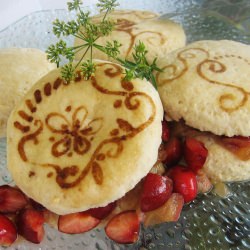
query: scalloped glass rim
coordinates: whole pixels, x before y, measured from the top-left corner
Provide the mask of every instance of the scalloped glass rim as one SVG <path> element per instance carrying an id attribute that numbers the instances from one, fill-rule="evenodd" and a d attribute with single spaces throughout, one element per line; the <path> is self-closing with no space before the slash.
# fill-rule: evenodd
<path id="1" fill-rule="evenodd" d="M 203 195 L 199 195 L 197 199 L 184 207 L 180 220 L 176 223 L 165 223 L 154 227 L 142 228 L 140 240 L 135 245 L 120 245 L 108 240 L 103 231 L 98 229 L 81 235 L 68 235 L 60 233 L 46 224 L 46 236 L 43 242 L 39 245 L 39 249 L 109 249 L 121 250 L 126 249 L 196 249 L 250 249 L 250 182 L 243 182 L 241 183 L 229 183 L 228 186 L 231 191 L 230 196 L 222 198 L 212 193 Z M 234 23 L 226 17 L 211 10 L 204 10 L 193 8 L 193 11 L 179 11 L 172 13 L 168 13 L 160 18 L 169 18 L 182 24 L 186 32 L 187 36 L 188 42 L 204 39 L 232 39 L 247 43 L 250 43 L 250 39 L 249 34 L 246 34 L 239 23 Z M 21 19 L 0 32 L 0 47 L 36 47 L 45 50 L 49 43 L 54 43 L 56 39 L 51 32 L 52 28 L 51 21 L 57 17 L 67 19 L 71 17 L 66 10 L 47 11 L 49 10 L 32 13 Z M 0 184 L 7 183 L 11 183 L 11 179 L 6 167 L 6 140 L 4 137 L 0 142 Z M 13 245 L 13 249 L 32 249 L 37 246 L 27 241 L 20 240 Z M 91 5 L 88 9 L 96 11 Z M 67 41 L 72 43 L 72 38 Z M 143 9 L 148 8 L 144 6 Z"/>

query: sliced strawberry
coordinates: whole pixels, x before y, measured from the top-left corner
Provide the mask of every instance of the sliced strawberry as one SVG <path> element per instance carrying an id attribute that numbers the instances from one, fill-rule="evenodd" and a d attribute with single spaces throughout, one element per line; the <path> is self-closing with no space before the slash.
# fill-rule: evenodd
<path id="1" fill-rule="evenodd" d="M 2 185 L 4 186 L 0 186 L 0 212 L 5 213 L 9 213 L 16 212 L 22 209 L 28 202 L 26 196 L 19 190 L 13 187 L 6 185 Z"/>
<path id="2" fill-rule="evenodd" d="M 43 226 L 44 222 L 44 217 L 42 212 L 32 209 L 28 208 L 30 209 L 25 209 L 20 212 L 17 217 L 16 223 L 17 225 L 18 233 L 24 237 L 26 239 L 31 242 L 38 244 L 43 240 L 44 234 L 44 230 Z"/>
<path id="3" fill-rule="evenodd" d="M 78 212 L 76 213 L 75 213 L 64 215 L 59 216 L 58 223 L 58 230 L 65 233 L 72 234 L 77 234 L 81 233 L 86 232 L 96 227 L 100 222 L 100 220 L 99 219 L 92 216 L 87 212 Z"/>
<path id="4" fill-rule="evenodd" d="M 180 159 L 181 159 L 182 155 L 182 144 L 179 138 L 175 137 L 174 137 L 170 139 L 167 144 L 164 145 L 165 155 L 165 159 L 164 157 L 163 163 L 167 165 L 168 167 L 177 164 Z"/>
<path id="5" fill-rule="evenodd" d="M 173 185 L 172 180 L 165 176 L 162 176 L 157 174 L 149 173 L 146 177 L 143 184 L 143 189 L 141 199 L 141 203 L 140 205 L 143 212 L 149 211 L 157 208 L 164 204 L 170 196 L 172 192 L 173 188 Z"/>
<path id="6" fill-rule="evenodd" d="M 169 140 L 170 133 L 168 125 L 166 120 L 163 120 L 162 123 L 162 139 L 165 143 L 166 142 Z"/>
<path id="7" fill-rule="evenodd" d="M 198 193 L 205 193 L 210 191 L 213 187 L 213 185 L 204 171 L 202 169 L 198 171 L 196 176 L 197 184 Z"/>
<path id="8" fill-rule="evenodd" d="M 191 201 L 195 199 L 197 195 L 197 185 L 196 176 L 193 171 L 183 166 L 179 165 L 176 166 L 172 168 L 171 168 L 168 174 L 169 176 L 173 181 L 173 188 L 174 192 L 176 192 L 182 194 L 186 203 Z"/>
<path id="9" fill-rule="evenodd" d="M 149 226 L 158 224 L 166 222 L 173 222 L 178 221 L 179 218 L 184 204 L 184 199 L 182 195 L 177 193 L 172 193 L 172 194 L 166 203 L 165 203 L 160 207 L 154 210 L 145 213 L 144 218 L 144 224 L 145 226 Z"/>
<path id="10" fill-rule="evenodd" d="M 87 212 L 92 216 L 100 220 L 104 219 L 105 218 L 114 210 L 116 206 L 116 202 L 113 202 L 103 207 L 93 208 L 88 210 Z"/>
<path id="11" fill-rule="evenodd" d="M 125 244 L 133 243 L 137 241 L 139 236 L 139 231 L 140 225 L 139 218 L 136 212 L 137 211 L 128 211 L 117 214 L 113 217 L 108 223 L 105 228 L 105 231 L 108 237 L 118 243 Z"/>
<path id="12" fill-rule="evenodd" d="M 3 215 L 0 215 L 0 246 L 4 246 L 7 247 L 11 245 L 17 238 L 17 231 L 15 226 L 13 222 L 7 217 Z"/>
<path id="13" fill-rule="evenodd" d="M 193 138 L 189 138 L 187 137 L 184 144 L 184 157 L 187 164 L 195 173 L 200 169 L 202 168 L 206 160 L 208 154 L 208 150 L 205 147 L 203 143 Z"/>
<path id="14" fill-rule="evenodd" d="M 221 140 L 222 145 L 227 149 L 233 153 L 239 158 L 244 161 L 245 161 L 250 159 L 250 137 L 236 136 L 232 137 L 222 137 Z"/>

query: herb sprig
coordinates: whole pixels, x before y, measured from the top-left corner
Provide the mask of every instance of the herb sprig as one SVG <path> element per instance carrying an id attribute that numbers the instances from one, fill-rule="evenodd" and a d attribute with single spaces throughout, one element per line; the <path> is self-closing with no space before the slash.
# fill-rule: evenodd
<path id="1" fill-rule="evenodd" d="M 49 46 L 47 50 L 48 59 L 59 67 L 65 59 L 69 62 L 61 67 L 61 73 L 64 80 L 69 83 L 75 76 L 75 69 L 79 67 L 85 79 L 89 79 L 94 73 L 96 68 L 92 56 L 93 49 L 97 49 L 105 53 L 109 58 L 113 58 L 125 67 L 125 73 L 124 80 L 130 80 L 134 78 L 145 78 L 151 82 L 156 87 L 156 82 L 153 71 L 161 71 L 156 64 L 156 59 L 150 64 L 146 58 L 148 52 L 145 46 L 142 42 L 134 46 L 133 61 L 126 60 L 119 57 L 119 49 L 121 45 L 117 40 L 108 41 L 105 46 L 98 44 L 98 39 L 101 37 L 110 35 L 114 28 L 115 23 L 111 20 L 107 18 L 109 13 L 115 9 L 119 5 L 116 0 L 99 0 L 97 6 L 103 14 L 103 17 L 99 23 L 93 22 L 90 17 L 90 12 L 85 12 L 81 9 L 82 1 L 80 0 L 75 0 L 67 3 L 69 11 L 76 11 L 76 19 L 66 22 L 56 19 L 53 24 L 53 32 L 60 40 L 54 45 Z M 73 36 L 82 40 L 82 44 L 77 46 L 69 47 L 61 37 Z M 82 52 L 83 49 L 83 53 L 81 59 L 76 63 L 73 62 L 76 54 Z M 90 56 L 87 60 L 83 60 L 88 52 Z"/>

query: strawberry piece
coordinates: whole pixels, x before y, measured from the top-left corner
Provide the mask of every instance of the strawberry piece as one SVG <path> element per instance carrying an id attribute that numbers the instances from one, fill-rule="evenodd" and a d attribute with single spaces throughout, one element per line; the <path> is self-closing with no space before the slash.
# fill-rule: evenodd
<path id="1" fill-rule="evenodd" d="M 86 232 L 96 227 L 100 222 L 100 220 L 90 215 L 88 212 L 84 211 L 85 212 L 80 212 L 64 215 L 59 216 L 58 223 L 58 230 L 64 233 L 73 234 L 77 234 L 81 233 Z"/>
<path id="2" fill-rule="evenodd" d="M 18 233 L 24 237 L 27 240 L 33 243 L 39 244 L 43 239 L 44 235 L 44 230 L 43 226 L 44 222 L 44 217 L 42 212 L 32 209 L 28 208 L 30 209 L 25 209 L 20 212 L 17 217 L 16 223 L 17 225 Z"/>
<path id="3" fill-rule="evenodd" d="M 139 231 L 140 225 L 139 218 L 136 212 L 136 211 L 131 210 L 133 211 L 128 211 L 122 212 L 114 216 L 108 223 L 105 228 L 106 235 L 111 239 L 118 243 L 125 244 L 133 243 L 137 241 L 139 236 Z"/>
<path id="4" fill-rule="evenodd" d="M 165 203 L 170 196 L 172 192 L 173 188 L 173 185 L 172 180 L 165 176 L 162 176 L 157 174 L 149 173 L 146 177 L 143 184 L 143 188 L 140 207 L 143 212 L 153 210 L 159 207 Z"/>
<path id="5" fill-rule="evenodd" d="M 244 161 L 245 161 L 250 159 L 250 137 L 236 136 L 232 137 L 222 137 L 220 141 L 224 147 L 230 151 L 234 154 L 239 158 Z"/>
<path id="6" fill-rule="evenodd" d="M 202 169 L 198 171 L 196 176 L 197 184 L 198 193 L 205 193 L 210 191 L 213 187 L 213 185 L 204 171 Z"/>
<path id="7" fill-rule="evenodd" d="M 182 144 L 179 138 L 175 137 L 174 137 L 170 139 L 167 144 L 164 145 L 165 155 L 165 159 L 164 157 L 163 163 L 167 165 L 169 167 L 174 165 L 178 163 L 182 156 Z"/>
<path id="8" fill-rule="evenodd" d="M 93 208 L 88 210 L 87 212 L 92 216 L 100 220 L 104 219 L 105 218 L 114 210 L 116 206 L 116 202 L 113 202 L 103 207 Z"/>
<path id="9" fill-rule="evenodd" d="M 193 171 L 183 166 L 179 165 L 176 166 L 172 168 L 171 168 L 168 174 L 169 176 L 173 181 L 173 188 L 174 192 L 176 192 L 182 194 L 186 203 L 191 201 L 195 199 L 197 195 L 197 185 L 196 176 Z"/>
<path id="10" fill-rule="evenodd" d="M 2 185 L 4 186 L 0 186 L 0 212 L 5 213 L 9 213 L 16 212 L 20 210 L 26 206 L 28 202 L 26 196 L 19 190 L 13 187 L 6 185 Z"/>
<path id="11" fill-rule="evenodd" d="M 15 226 L 13 222 L 7 217 L 3 215 L 0 215 L 0 245 L 3 246 L 7 247 L 11 245 L 17 238 L 17 231 Z"/>
<path id="12" fill-rule="evenodd" d="M 162 122 L 162 139 L 165 143 L 166 142 L 168 141 L 170 136 L 170 131 L 167 123 L 164 119 Z"/>
<path id="13" fill-rule="evenodd" d="M 30 205 L 36 210 L 43 211 L 47 209 L 44 207 L 44 206 L 32 199 L 29 199 Z"/>
<path id="14" fill-rule="evenodd" d="M 208 154 L 208 150 L 205 147 L 203 143 L 193 138 L 189 138 L 187 137 L 184 144 L 184 158 L 187 164 L 195 173 L 200 169 L 202 168 L 206 160 Z"/>
<path id="15" fill-rule="evenodd" d="M 145 226 L 149 226 L 158 224 L 166 222 L 174 222 L 178 221 L 179 218 L 184 204 L 184 199 L 182 195 L 177 193 L 172 193 L 172 194 L 166 203 L 165 203 L 160 207 L 159 208 L 152 211 L 146 212 L 144 216 L 144 224 Z"/>

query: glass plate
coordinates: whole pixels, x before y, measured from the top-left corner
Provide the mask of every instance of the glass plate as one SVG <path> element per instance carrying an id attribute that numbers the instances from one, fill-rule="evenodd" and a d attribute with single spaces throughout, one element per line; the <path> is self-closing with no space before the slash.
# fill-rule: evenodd
<path id="1" fill-rule="evenodd" d="M 231 193 L 228 198 L 221 198 L 212 192 L 205 195 L 199 195 L 196 200 L 184 207 L 181 217 L 177 223 L 166 223 L 153 227 L 141 229 L 139 241 L 133 245 L 119 245 L 108 239 L 105 235 L 103 230 L 96 230 L 80 235 L 69 235 L 61 233 L 47 225 L 45 226 L 46 237 L 39 246 L 21 239 L 8 249 L 56 249 L 91 250 L 95 249 L 108 250 L 138 249 L 142 250 L 151 249 L 161 250 L 174 249 L 250 249 L 250 182 L 243 183 L 227 183 Z M 215 1 L 175 0 L 141 1 L 121 0 L 121 8 L 154 10 L 165 14 L 160 18 L 169 18 L 182 24 L 187 34 L 188 42 L 204 39 L 230 39 L 250 43 L 250 35 L 246 27 L 250 27 L 249 2 L 242 0 L 234 4 L 235 1 Z M 52 33 L 52 21 L 56 18 L 67 20 L 73 17 L 64 10 L 43 11 L 30 14 L 19 21 L 0 32 L 0 47 L 34 47 L 45 50 L 49 44 L 53 43 L 57 40 Z M 6 167 L 6 139 L 0 139 L 0 184 L 13 183 Z M 96 13 L 95 7 L 90 4 L 85 8 Z M 69 39 L 69 43 L 73 42 Z"/>

